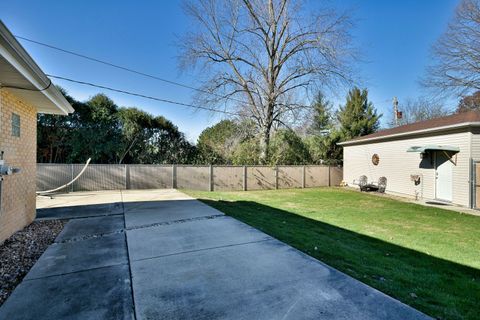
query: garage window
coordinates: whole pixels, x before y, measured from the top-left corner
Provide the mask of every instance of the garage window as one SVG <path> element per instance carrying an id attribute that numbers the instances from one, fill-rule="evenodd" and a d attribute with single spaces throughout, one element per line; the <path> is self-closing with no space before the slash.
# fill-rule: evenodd
<path id="1" fill-rule="evenodd" d="M 20 125 L 20 117 L 18 114 L 12 113 L 12 136 L 19 137 L 20 137 L 21 130 Z"/>

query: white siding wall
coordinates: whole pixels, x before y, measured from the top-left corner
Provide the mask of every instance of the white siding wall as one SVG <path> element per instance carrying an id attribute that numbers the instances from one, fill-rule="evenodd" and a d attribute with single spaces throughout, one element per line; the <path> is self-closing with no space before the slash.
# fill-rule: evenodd
<path id="1" fill-rule="evenodd" d="M 472 129 L 471 140 L 471 158 L 475 161 L 480 161 L 480 128 L 474 128 Z"/>
<path id="2" fill-rule="evenodd" d="M 470 146 L 472 136 L 470 132 L 459 132 L 434 136 L 425 136 L 407 139 L 348 146 L 344 146 L 344 180 L 350 185 L 362 175 L 366 175 L 369 181 L 377 181 L 379 177 L 383 176 L 387 177 L 387 192 L 414 197 L 416 193 L 426 199 L 435 199 L 435 171 L 434 166 L 430 164 L 430 159 L 423 160 L 422 164 L 427 164 L 426 168 L 420 165 L 421 161 L 419 153 L 407 153 L 406 150 L 411 146 L 420 146 L 429 144 L 450 145 L 459 147 L 460 151 L 457 155 L 457 165 L 453 167 L 453 203 L 465 206 L 470 206 L 469 194 Z M 411 179 L 410 175 L 423 175 L 422 183 L 416 187 Z M 377 167 L 372 164 L 371 158 L 374 153 L 379 155 L 380 161 Z M 480 160 L 480 136 L 478 142 L 478 153 Z"/>
<path id="3" fill-rule="evenodd" d="M 480 162 L 480 128 L 474 128 L 472 129 L 471 140 L 471 157 L 473 161 L 477 162 L 476 166 L 479 166 L 478 162 Z M 480 190 L 480 188 L 476 187 L 472 188 L 474 193 L 472 196 L 472 202 L 475 206 L 479 203 L 478 199 L 475 198 L 479 196 L 480 196 L 480 194 L 477 196 Z M 479 177 L 476 177 L 477 182 L 479 179 Z M 472 171 L 476 169 L 472 168 Z M 479 209 L 478 206 L 477 209 Z M 473 174 L 472 177 L 473 179 Z"/>

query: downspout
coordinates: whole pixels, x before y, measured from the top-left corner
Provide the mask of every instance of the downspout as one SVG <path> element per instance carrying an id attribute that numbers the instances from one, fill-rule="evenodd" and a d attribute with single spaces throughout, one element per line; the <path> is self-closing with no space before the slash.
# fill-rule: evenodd
<path id="1" fill-rule="evenodd" d="M 424 180 L 423 173 L 420 173 L 421 181 L 421 198 L 423 201 L 424 197 Z"/>
<path id="2" fill-rule="evenodd" d="M 469 132 L 469 181 L 469 201 L 470 207 L 471 209 L 475 209 L 476 197 L 476 174 L 475 161 L 473 158 L 472 146 L 473 142 L 473 137 L 474 139 L 473 132 L 474 128 L 471 128 L 472 131 Z"/>
<path id="3" fill-rule="evenodd" d="M 469 168 L 469 206 L 471 209 L 475 209 L 474 199 L 475 189 L 476 179 L 475 168 L 475 164 L 474 160 L 473 160 L 470 155 Z"/>

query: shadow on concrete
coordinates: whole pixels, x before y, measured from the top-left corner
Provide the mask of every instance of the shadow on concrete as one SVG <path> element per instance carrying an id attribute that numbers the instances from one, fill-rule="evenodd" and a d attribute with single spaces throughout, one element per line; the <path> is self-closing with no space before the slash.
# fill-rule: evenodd
<path id="1" fill-rule="evenodd" d="M 155 200 L 140 201 L 120 202 L 116 202 L 96 204 L 70 205 L 66 203 L 61 206 L 56 207 L 38 208 L 36 209 L 37 219 L 71 219 L 96 218 L 106 218 L 110 216 L 120 216 L 126 213 L 140 213 L 146 211 L 165 212 L 170 211 L 173 207 L 178 212 L 177 204 L 181 201 L 182 202 L 182 206 L 181 210 L 187 211 L 201 207 L 202 208 L 209 208 L 216 211 L 216 210 L 195 199 L 177 199 L 175 200 L 165 200 L 161 201 Z M 112 219 L 116 217 L 111 217 Z"/>
<path id="2" fill-rule="evenodd" d="M 436 257 L 362 234 L 354 232 L 319 221 L 307 218 L 291 212 L 250 201 L 216 201 L 208 199 L 198 199 L 203 202 L 280 240 L 377 289 L 429 315 L 443 319 L 477 319 L 480 312 L 480 270 Z"/>
<path id="3" fill-rule="evenodd" d="M 102 216 L 111 215 L 116 215 L 123 214 L 123 206 L 121 202 L 113 202 L 109 203 L 86 205 L 82 205 L 70 206 L 66 205 L 61 207 L 44 208 L 36 210 L 36 218 L 45 220 L 52 219 L 65 219 L 82 218 Z"/>
<path id="4" fill-rule="evenodd" d="M 427 201 L 424 203 L 434 205 L 444 206 L 448 206 L 452 204 L 438 201 Z"/>

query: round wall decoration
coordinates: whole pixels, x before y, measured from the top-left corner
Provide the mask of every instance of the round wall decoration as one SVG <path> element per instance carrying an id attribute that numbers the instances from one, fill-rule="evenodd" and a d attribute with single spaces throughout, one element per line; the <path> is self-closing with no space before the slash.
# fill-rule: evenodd
<path id="1" fill-rule="evenodd" d="M 378 165 L 379 163 L 379 159 L 380 161 L 378 154 L 373 154 L 372 158 L 372 162 L 374 165 Z"/>

